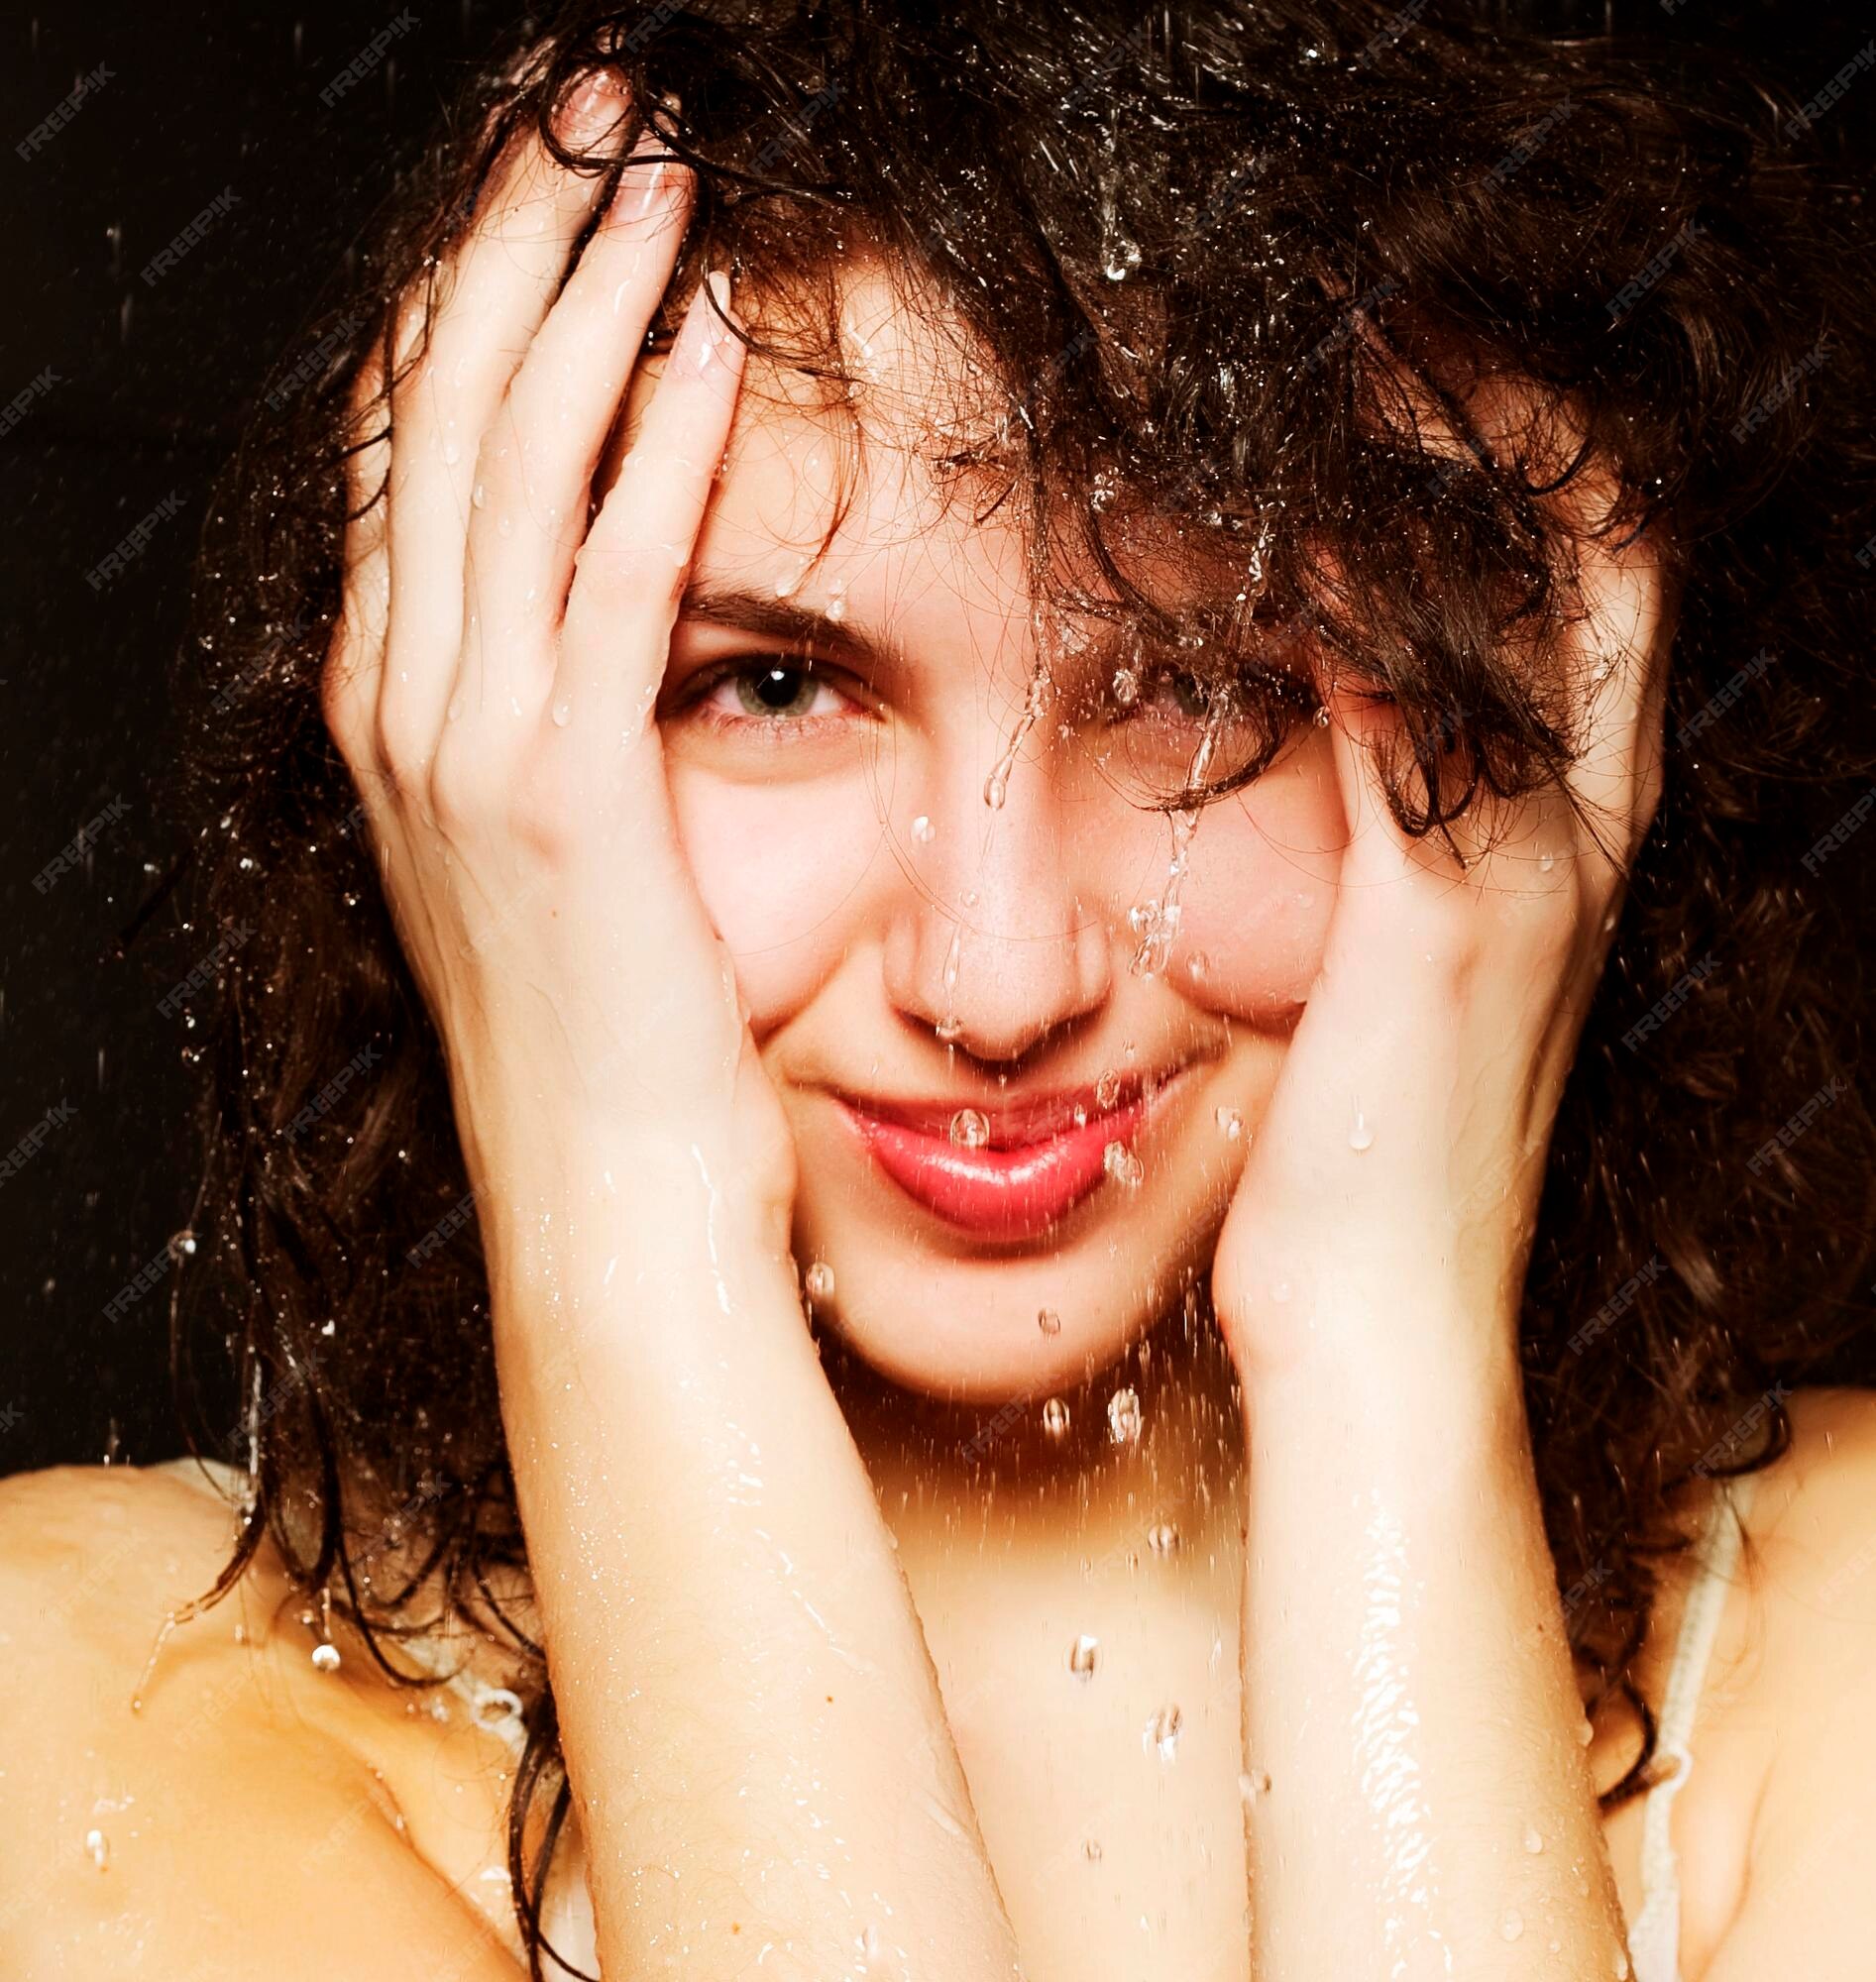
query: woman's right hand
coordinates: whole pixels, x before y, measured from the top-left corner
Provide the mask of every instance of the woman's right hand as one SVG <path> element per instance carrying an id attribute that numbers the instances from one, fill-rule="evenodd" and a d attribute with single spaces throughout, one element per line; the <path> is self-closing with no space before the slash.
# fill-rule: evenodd
<path id="1" fill-rule="evenodd" d="M 605 177 L 564 170 L 532 131 L 514 142 L 487 185 L 474 226 L 442 271 L 427 350 L 393 385 L 388 424 L 383 419 L 383 353 L 357 382 L 343 602 L 324 676 L 325 716 L 363 795 L 400 938 L 443 1039 L 471 1182 L 483 1190 L 516 1160 L 553 1163 L 567 1142 L 707 1160 L 754 1231 L 785 1240 L 795 1187 L 794 1146 L 742 1013 L 730 960 L 696 892 L 676 832 L 653 714 L 677 606 L 733 414 L 744 347 L 725 325 L 726 278 L 700 284 L 616 482 L 588 528 L 595 473 L 677 258 L 691 204 L 690 176 L 678 163 L 632 163 L 570 274 L 573 245 L 601 200 Z M 573 150 L 624 131 L 626 101 L 614 78 L 598 77 L 568 107 L 562 135 Z M 393 333 L 399 367 L 422 329 L 422 299 L 405 297 Z"/>

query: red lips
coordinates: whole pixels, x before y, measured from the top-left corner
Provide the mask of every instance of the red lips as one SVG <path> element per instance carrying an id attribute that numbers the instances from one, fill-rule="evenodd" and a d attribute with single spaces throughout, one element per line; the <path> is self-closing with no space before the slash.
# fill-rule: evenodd
<path id="1" fill-rule="evenodd" d="M 1112 1082 L 1106 1107 L 1092 1087 L 993 1108 L 953 1102 L 900 1102 L 841 1096 L 842 1109 L 868 1152 L 891 1179 L 913 1199 L 951 1223 L 984 1237 L 1015 1239 L 1037 1236 L 1086 1198 L 1105 1179 L 1105 1152 L 1110 1143 L 1130 1144 L 1173 1074 L 1151 1079 L 1132 1073 Z M 951 1141 L 951 1124 L 962 1108 L 974 1108 L 988 1132 L 983 1146 L 972 1148 Z"/>

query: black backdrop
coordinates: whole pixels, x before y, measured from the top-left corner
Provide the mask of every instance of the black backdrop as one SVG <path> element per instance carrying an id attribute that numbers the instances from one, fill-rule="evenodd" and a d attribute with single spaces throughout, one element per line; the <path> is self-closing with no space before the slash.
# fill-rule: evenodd
<path id="1" fill-rule="evenodd" d="M 415 140 L 518 10 L 470 0 L 347 0 L 312 11 L 158 1 L 0 21 L 0 1474 L 66 1461 L 155 1460 L 179 1450 L 166 1377 L 167 1278 L 128 1301 L 118 1298 L 188 1221 L 195 1159 L 183 1030 L 157 1008 L 166 986 L 136 946 L 118 958 L 117 937 L 182 845 L 163 799 L 177 746 L 167 685 L 182 626 L 188 566 L 210 482 L 272 361 L 300 343 L 315 300 Z M 1621 0 L 1614 25 L 1743 48 L 1805 99 L 1869 41 L 1871 18 L 1851 8 Z M 1866 163 L 1876 134 L 1876 77 L 1827 120 L 1830 141 Z M 1543 0 L 1517 11 L 1565 32 L 1601 28 L 1604 0 Z M 358 87 L 322 103 L 321 90 L 384 35 L 384 54 Z M 146 279 L 153 259 L 200 215 L 199 239 Z M 115 570 L 99 564 L 146 521 L 148 539 Z M 48 877 L 48 865 L 91 826 L 88 849 Z M 90 83 L 59 127 L 47 133 L 81 77 Z"/>

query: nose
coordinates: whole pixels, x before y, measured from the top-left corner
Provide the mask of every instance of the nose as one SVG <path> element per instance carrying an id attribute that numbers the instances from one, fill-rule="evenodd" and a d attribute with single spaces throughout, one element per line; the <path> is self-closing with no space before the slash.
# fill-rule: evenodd
<path id="1" fill-rule="evenodd" d="M 1001 805 L 986 803 L 986 763 L 962 751 L 943 773 L 941 791 L 927 790 L 926 826 L 905 836 L 911 882 L 903 894 L 885 944 L 886 994 L 908 1020 L 987 1062 L 1019 1060 L 1104 1004 L 1112 988 L 1114 942 L 1104 893 L 1080 867 L 1087 848 L 1064 810 L 1046 762 L 1020 757 L 1004 780 Z"/>

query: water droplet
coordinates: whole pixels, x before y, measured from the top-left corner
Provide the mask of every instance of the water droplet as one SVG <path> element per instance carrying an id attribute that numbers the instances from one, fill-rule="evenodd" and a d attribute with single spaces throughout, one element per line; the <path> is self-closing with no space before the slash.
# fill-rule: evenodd
<path id="1" fill-rule="evenodd" d="M 878 1954 L 880 1946 L 880 1938 L 876 1927 L 870 1922 L 863 1928 L 858 1938 L 858 1945 L 863 1960 L 869 1960 Z"/>
<path id="2" fill-rule="evenodd" d="M 1078 1128 L 1086 1126 L 1088 1119 L 1088 1112 L 1084 1106 L 1078 1105 L 1072 1110 L 1071 1118 L 1074 1126 Z"/>
<path id="3" fill-rule="evenodd" d="M 1138 1393 L 1131 1387 L 1122 1387 L 1110 1397 L 1107 1409 L 1110 1441 L 1117 1444 L 1130 1444 L 1138 1441 L 1144 1421 Z"/>
<path id="4" fill-rule="evenodd" d="M 1144 1733 L 1144 1744 L 1150 1751 L 1157 1748 L 1161 1761 L 1169 1761 L 1173 1758 L 1182 1723 L 1181 1711 L 1177 1704 L 1168 1704 L 1157 1711 L 1148 1723 Z"/>
<path id="5" fill-rule="evenodd" d="M 1554 853 L 1547 851 L 1540 858 L 1538 864 L 1540 872 L 1548 873 L 1554 869 L 1556 862 Z"/>
<path id="6" fill-rule="evenodd" d="M 1070 1420 L 1069 1407 L 1060 1397 L 1051 1397 L 1045 1402 L 1042 1413 L 1042 1420 L 1045 1431 L 1052 1438 L 1060 1438 L 1066 1434 Z"/>
<path id="7" fill-rule="evenodd" d="M 1271 1786 L 1271 1780 L 1269 1774 L 1261 1769 L 1240 1773 L 1237 1780 L 1241 1800 L 1248 1805 L 1261 1797 L 1269 1794 Z"/>
<path id="8" fill-rule="evenodd" d="M 1593 1743 L 1595 1737 L 1593 1725 L 1587 1716 L 1578 1725 L 1576 1738 L 1579 1746 L 1587 1748 Z"/>
<path id="9" fill-rule="evenodd" d="M 1540 1854 L 1544 1848 L 1543 1835 L 1532 1825 L 1526 1829 L 1523 1840 L 1523 1845 L 1526 1852 L 1533 1855 Z"/>
<path id="10" fill-rule="evenodd" d="M 1614 1952 L 1612 1963 L 1612 1971 L 1616 1982 L 1625 1982 L 1630 1972 L 1629 1956 L 1624 1948 L 1618 1945 Z"/>
<path id="11" fill-rule="evenodd" d="M 477 481 L 472 490 L 472 505 L 479 509 L 486 505 L 486 492 L 483 484 Z"/>
<path id="12" fill-rule="evenodd" d="M 1149 1545 L 1154 1553 L 1162 1556 L 1171 1554 L 1178 1548 L 1180 1541 L 1179 1531 L 1173 1523 L 1163 1521 L 1154 1525 L 1149 1532 Z"/>
<path id="13" fill-rule="evenodd" d="M 966 890 L 960 899 L 961 905 L 966 910 L 973 909 L 978 905 L 979 897 L 977 890 Z"/>
<path id="14" fill-rule="evenodd" d="M 1194 982 L 1200 981 L 1208 974 L 1210 967 L 1210 958 L 1206 952 L 1199 950 L 1192 953 L 1186 963 L 1187 972 Z"/>
<path id="15" fill-rule="evenodd" d="M 971 1108 L 964 1108 L 955 1112 L 948 1125 L 948 1138 L 954 1147 L 973 1149 L 983 1148 L 989 1140 L 989 1124 L 981 1112 Z"/>
<path id="16" fill-rule="evenodd" d="M 551 708 L 551 718 L 555 725 L 565 727 L 570 722 L 571 711 L 571 703 L 564 699 L 555 702 Z"/>
<path id="17" fill-rule="evenodd" d="M 1006 802 L 1009 776 L 1022 745 L 1045 710 L 1051 682 L 1046 660 L 1038 660 L 1031 673 L 1023 712 L 997 764 L 987 777 L 983 793 L 984 803 L 991 809 L 1001 809 Z"/>
<path id="18" fill-rule="evenodd" d="M 446 707 L 446 719 L 453 721 L 460 718 L 465 706 L 465 700 L 461 692 L 453 693 Z"/>
<path id="19" fill-rule="evenodd" d="M 1130 963 L 1133 974 L 1152 976 L 1163 973 L 1182 919 L 1181 893 L 1189 862 L 1191 841 L 1196 831 L 1200 816 L 1198 809 L 1188 808 L 1172 814 L 1172 840 L 1163 899 L 1147 905 L 1152 914 L 1146 926 L 1136 925 L 1142 938 Z M 1203 786 L 1227 715 L 1222 707 L 1213 713 L 1185 772 L 1187 788 Z"/>
<path id="20" fill-rule="evenodd" d="M 1358 1101 L 1355 1108 L 1354 1117 L 1349 1134 L 1349 1147 L 1356 1152 L 1363 1152 L 1372 1147 L 1375 1139 L 1373 1130 Z"/>
<path id="21" fill-rule="evenodd" d="M 1501 1937 L 1507 1941 L 1514 1941 L 1521 1936 L 1524 1924 L 1521 1914 L 1515 1909 L 1506 1909 L 1500 1920 L 1499 1928 Z"/>
<path id="22" fill-rule="evenodd" d="M 1327 706 L 1319 706 L 1314 713 L 1312 719 L 1316 727 L 1325 728 L 1329 726 L 1331 718 Z"/>
<path id="23" fill-rule="evenodd" d="M 104 1832 L 96 1827 L 87 1831 L 85 1838 L 85 1848 L 95 1868 L 101 1872 L 107 1869 L 109 1860 L 109 1842 Z"/>
<path id="24" fill-rule="evenodd" d="M 831 1298 L 834 1292 L 835 1282 L 832 1267 L 825 1262 L 817 1261 L 810 1266 L 805 1276 L 806 1289 L 812 1298 L 825 1301 Z"/>
<path id="25" fill-rule="evenodd" d="M 1098 1639 L 1085 1633 L 1077 1636 L 1068 1654 L 1069 1670 L 1083 1681 L 1092 1677 L 1096 1667 Z"/>
<path id="26" fill-rule="evenodd" d="M 1242 1112 L 1235 1107 L 1221 1106 L 1214 1111 L 1217 1126 L 1228 1142 L 1241 1140 L 1244 1132 Z"/>
<path id="27" fill-rule="evenodd" d="M 1121 281 L 1141 265 L 1142 253 L 1139 243 L 1117 229 L 1108 235 L 1103 251 L 1103 271 L 1110 280 Z"/>
<path id="28" fill-rule="evenodd" d="M 1134 706 L 1138 699 L 1139 691 L 1139 677 L 1133 670 L 1124 667 L 1117 670 L 1113 677 L 1111 687 L 1116 703 L 1125 708 Z"/>
<path id="29" fill-rule="evenodd" d="M 1115 1141 L 1106 1144 L 1103 1155 L 1103 1166 L 1108 1177 L 1130 1188 L 1139 1186 L 1145 1170 L 1140 1159 L 1123 1142 Z"/>
<path id="30" fill-rule="evenodd" d="M 311 1654 L 311 1663 L 319 1672 L 328 1673 L 338 1670 L 341 1664 L 341 1656 L 337 1647 L 329 1642 L 322 1642 L 313 1648 Z"/>
<path id="31" fill-rule="evenodd" d="M 1061 1325 L 1059 1314 L 1055 1311 L 1047 1307 L 1040 1310 L 1038 1320 L 1041 1333 L 1046 1336 L 1053 1336 L 1059 1333 Z"/>
<path id="32" fill-rule="evenodd" d="M 1111 1110 L 1115 1105 L 1120 1091 L 1121 1077 L 1117 1071 L 1110 1069 L 1101 1072 L 1097 1079 L 1095 1093 L 1097 1107 L 1104 1111 Z"/>
<path id="33" fill-rule="evenodd" d="M 911 832 L 913 839 L 920 844 L 930 844 L 937 837 L 937 830 L 929 817 L 920 814 L 911 824 Z"/>
<path id="34" fill-rule="evenodd" d="M 797 591 L 808 568 L 810 561 L 807 557 L 798 557 L 794 567 L 776 579 L 773 589 L 775 598 L 788 598 Z"/>
<path id="35" fill-rule="evenodd" d="M 445 466 L 452 467 L 459 463 L 461 458 L 461 451 L 460 446 L 452 440 L 445 443 L 442 452 L 442 459 Z"/>
<path id="36" fill-rule="evenodd" d="M 497 518 L 497 534 L 504 539 L 512 536 L 513 530 L 512 518 L 508 514 L 504 513 Z"/>
<path id="37" fill-rule="evenodd" d="M 954 929 L 947 951 L 942 973 L 943 998 L 941 1015 L 935 1029 L 939 1042 L 953 1041 L 961 1035 L 962 1027 L 954 1012 L 954 994 L 958 976 L 961 951 L 961 929 Z"/>
<path id="38" fill-rule="evenodd" d="M 1090 1837 L 1084 1842 L 1084 1854 L 1089 1861 L 1099 1861 L 1102 1856 L 1102 1847 L 1098 1839 Z"/>
<path id="39" fill-rule="evenodd" d="M 943 1043 L 953 1043 L 962 1035 L 962 1022 L 953 1016 L 940 1020 L 935 1028 L 937 1038 Z"/>
<path id="40" fill-rule="evenodd" d="M 844 581 L 834 581 L 829 588 L 829 598 L 826 609 L 826 616 L 831 621 L 837 623 L 845 619 L 847 607 Z"/>

